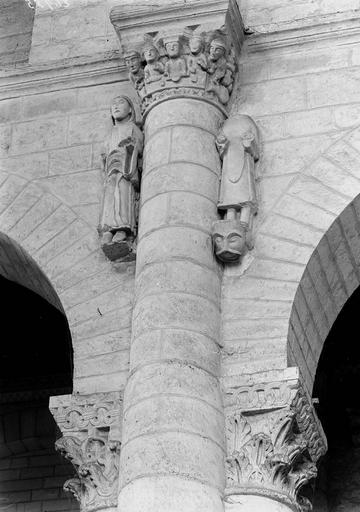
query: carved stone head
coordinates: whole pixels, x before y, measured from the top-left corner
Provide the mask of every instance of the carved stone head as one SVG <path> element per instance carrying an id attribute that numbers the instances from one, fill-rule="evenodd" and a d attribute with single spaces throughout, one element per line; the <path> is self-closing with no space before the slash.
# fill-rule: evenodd
<path id="1" fill-rule="evenodd" d="M 226 46 L 225 42 L 221 39 L 220 38 L 216 38 L 211 41 L 210 45 L 209 52 L 210 59 L 214 62 L 218 61 L 221 58 L 225 56 L 226 52 Z"/>
<path id="2" fill-rule="evenodd" d="M 246 227 L 237 220 L 235 219 L 229 220 L 221 220 L 217 221 L 213 224 L 212 237 L 216 257 L 221 261 L 225 263 L 237 263 L 246 250 Z"/>
<path id="3" fill-rule="evenodd" d="M 226 120 L 222 128 L 220 136 L 224 136 L 229 142 L 242 143 L 245 148 L 249 148 L 246 150 L 253 155 L 255 161 L 259 160 L 259 132 L 257 126 L 250 116 L 239 114 L 231 117 Z"/>
<path id="4" fill-rule="evenodd" d="M 141 57 L 140 55 L 137 51 L 133 51 L 128 53 L 125 57 L 125 63 L 130 73 L 135 74 L 140 70 L 141 66 Z"/>
<path id="5" fill-rule="evenodd" d="M 203 38 L 199 35 L 193 34 L 195 35 L 192 35 L 189 41 L 189 47 L 192 54 L 196 55 L 203 51 L 204 41 L 203 43 Z"/>
<path id="6" fill-rule="evenodd" d="M 114 98 L 111 106 L 111 114 L 114 125 L 115 124 L 133 115 L 133 109 L 131 101 L 125 96 L 119 96 Z"/>
<path id="7" fill-rule="evenodd" d="M 144 57 L 147 63 L 152 63 L 158 60 L 159 54 L 159 53 L 157 49 L 153 44 L 149 43 L 143 47 L 143 51 Z"/>
<path id="8" fill-rule="evenodd" d="M 180 54 L 180 45 L 179 38 L 177 37 L 169 37 L 164 39 L 164 43 L 165 47 L 167 53 L 170 58 L 175 58 L 179 56 Z"/>

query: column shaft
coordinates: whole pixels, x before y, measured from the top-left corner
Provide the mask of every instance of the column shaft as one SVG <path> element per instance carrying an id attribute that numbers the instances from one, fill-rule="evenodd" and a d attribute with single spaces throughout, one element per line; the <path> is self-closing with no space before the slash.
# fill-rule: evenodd
<path id="1" fill-rule="evenodd" d="M 137 257 L 136 292 L 133 316 L 130 373 L 125 394 L 123 439 L 121 457 L 119 509 L 128 512 L 197 511 L 218 512 L 224 510 L 221 499 L 224 486 L 224 425 L 222 400 L 219 383 L 220 271 L 213 255 L 210 235 L 212 222 L 217 218 L 217 200 L 220 163 L 214 140 L 224 116 L 219 109 L 205 101 L 195 99 L 175 98 L 155 106 L 148 114 L 145 125 L 145 147 Z"/>

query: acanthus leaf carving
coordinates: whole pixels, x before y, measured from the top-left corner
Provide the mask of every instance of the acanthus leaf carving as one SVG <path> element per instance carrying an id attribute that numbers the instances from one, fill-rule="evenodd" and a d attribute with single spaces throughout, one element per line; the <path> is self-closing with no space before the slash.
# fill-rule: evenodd
<path id="1" fill-rule="evenodd" d="M 283 384 L 273 384 L 269 389 L 268 396 L 262 395 L 263 403 L 261 408 L 254 408 L 250 402 L 247 410 L 243 401 L 241 410 L 234 402 L 227 417 L 227 444 L 228 448 L 226 497 L 239 493 L 268 495 L 283 501 L 302 512 L 311 509 L 311 504 L 308 498 L 303 495 L 303 490 L 317 475 L 316 463 L 326 450 L 326 442 L 321 427 L 302 387 L 290 385 L 288 393 L 283 392 L 283 398 L 287 397 L 285 402 L 274 407 L 266 403 L 266 399 L 273 400 L 271 388 L 285 389 Z"/>
<path id="2" fill-rule="evenodd" d="M 117 500 L 118 475 L 119 467 L 120 443 L 99 438 L 89 437 L 82 442 L 74 437 L 64 436 L 57 441 L 55 445 L 56 449 L 66 458 L 72 463 L 77 474 L 77 478 L 73 478 L 65 482 L 64 489 L 72 493 L 80 502 L 82 510 L 88 511 L 99 507 L 116 506 Z"/>

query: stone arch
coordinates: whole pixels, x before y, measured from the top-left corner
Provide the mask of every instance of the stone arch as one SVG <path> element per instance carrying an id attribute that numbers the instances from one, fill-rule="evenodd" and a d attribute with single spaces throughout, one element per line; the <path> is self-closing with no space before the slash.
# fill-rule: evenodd
<path id="1" fill-rule="evenodd" d="M 49 179 L 33 179 L 30 168 L 27 179 L 15 168 L 10 168 L 8 172 L 0 172 L 0 231 L 21 246 L 20 254 L 25 251 L 47 277 L 58 297 L 69 323 L 74 349 L 74 392 L 87 393 L 118 390 L 124 387 L 128 370 L 128 351 L 130 335 L 131 311 L 134 265 L 111 265 L 100 250 L 96 226 L 83 211 L 68 205 L 66 199 Z M 124 279 L 119 280 L 115 278 L 117 273 L 124 273 Z"/>
<path id="2" fill-rule="evenodd" d="M 360 194 L 341 212 L 323 236 L 311 256 L 299 283 L 294 299 L 289 322 L 288 345 L 288 361 L 290 366 L 298 366 L 311 393 L 320 355 L 327 337 L 337 317 L 347 301 L 360 284 Z"/>
<path id="3" fill-rule="evenodd" d="M 300 368 L 306 386 L 311 394 L 318 359 L 323 341 L 342 306 L 360 282 L 357 264 L 360 260 L 359 231 L 360 203 L 357 197 L 360 193 L 360 129 L 356 128 L 334 140 L 326 150 L 314 156 L 311 164 L 284 177 L 262 175 L 260 179 L 263 207 L 259 215 L 254 249 L 238 267 L 225 269 L 223 292 L 223 374 L 225 380 L 231 387 L 234 375 L 240 377 L 256 372 L 263 373 L 266 379 L 279 379 L 287 367 L 296 366 Z M 272 204 L 268 198 L 273 196 Z"/>
<path id="4" fill-rule="evenodd" d="M 61 301 L 54 288 L 47 277 L 30 255 L 16 242 L 6 235 L 0 232 L 0 277 L 3 278 L 1 287 L 3 296 L 4 293 L 8 302 L 14 294 L 18 294 L 21 298 L 24 293 L 21 289 L 25 288 L 35 293 L 26 296 L 28 301 L 23 303 L 16 301 L 12 304 L 13 309 L 20 309 L 16 313 L 21 320 L 23 314 L 20 308 L 30 309 L 31 303 L 37 300 L 35 296 L 39 296 L 44 299 L 42 307 L 45 307 L 45 302 L 49 304 L 58 311 L 57 317 L 53 317 L 56 326 L 63 334 L 57 338 L 59 345 L 57 358 L 64 367 L 62 371 L 68 375 L 66 378 L 66 388 L 72 388 L 73 366 L 73 353 L 71 337 L 69 326 Z M 31 340 L 32 350 L 36 351 L 37 340 L 36 336 Z M 3 388 L 4 382 L 3 376 L 0 376 L 0 387 Z M 46 361 L 46 366 L 51 367 L 51 361 Z M 46 352 L 45 359 L 49 356 L 51 360 L 50 352 Z M 10 353 L 15 360 L 13 349 L 11 349 Z M 10 283 L 16 283 L 17 287 L 12 287 Z M 3 321 L 8 321 L 6 315 Z M 18 354 L 18 359 L 21 359 L 21 354 Z M 17 350 L 22 350 L 19 346 Z M 16 372 L 15 367 L 12 371 Z"/>

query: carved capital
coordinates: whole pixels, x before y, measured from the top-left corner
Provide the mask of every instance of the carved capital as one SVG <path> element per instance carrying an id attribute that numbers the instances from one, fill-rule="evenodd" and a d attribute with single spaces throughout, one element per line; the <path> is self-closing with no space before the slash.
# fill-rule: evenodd
<path id="1" fill-rule="evenodd" d="M 119 475 L 119 463 L 121 439 L 120 430 L 122 410 L 122 396 L 118 393 L 103 393 L 94 395 L 78 396 L 67 395 L 50 398 L 50 409 L 63 435 L 55 444 L 56 450 L 72 463 L 77 476 L 66 481 L 63 489 L 72 493 L 80 503 L 81 510 L 87 512 L 101 508 L 116 507 Z"/>
<path id="2" fill-rule="evenodd" d="M 216 105 L 225 112 L 232 91 L 237 68 L 237 61 L 244 36 L 242 20 L 235 0 L 190 0 L 186 2 L 161 2 L 154 8 L 127 4 L 111 9 L 110 18 L 119 37 L 129 74 L 129 79 L 137 91 L 142 104 L 142 109 L 145 115 L 152 106 L 173 97 L 191 97 L 200 98 Z"/>
<path id="3" fill-rule="evenodd" d="M 325 454 L 327 448 L 325 436 L 309 399 L 299 382 L 282 382 L 241 388 L 232 392 L 227 414 L 227 424 L 226 429 L 228 453 L 227 460 L 227 486 L 226 493 L 227 499 L 236 494 L 251 494 L 267 496 L 287 504 L 295 510 L 304 511 L 311 509 L 311 503 L 303 493 L 305 486 L 317 476 L 316 464 L 321 456 Z M 243 400 L 246 394 L 249 400 Z"/>

